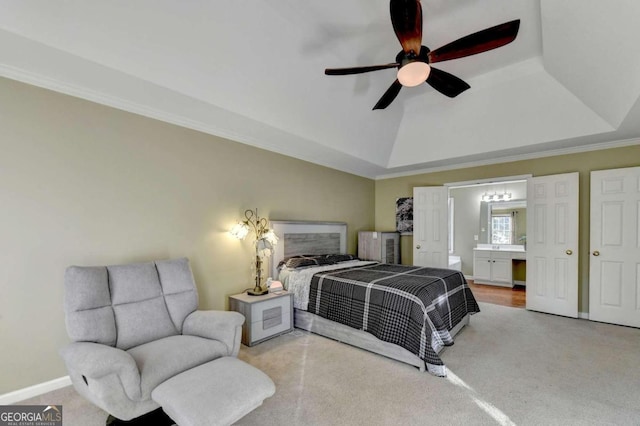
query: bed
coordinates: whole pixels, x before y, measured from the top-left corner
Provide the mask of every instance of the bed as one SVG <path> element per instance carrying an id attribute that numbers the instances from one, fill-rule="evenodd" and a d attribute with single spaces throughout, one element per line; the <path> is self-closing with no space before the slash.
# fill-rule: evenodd
<path id="1" fill-rule="evenodd" d="M 271 225 L 279 239 L 271 259 L 271 276 L 280 278 L 286 289 L 294 294 L 294 323 L 296 327 L 377 353 L 415 366 L 438 376 L 446 376 L 446 367 L 438 355 L 442 349 L 453 344 L 453 338 L 469 321 L 470 315 L 480 311 L 461 271 L 387 264 L 355 260 L 343 255 L 346 251 L 347 225 L 340 222 L 271 221 Z M 309 258 L 305 255 L 323 255 Z"/>

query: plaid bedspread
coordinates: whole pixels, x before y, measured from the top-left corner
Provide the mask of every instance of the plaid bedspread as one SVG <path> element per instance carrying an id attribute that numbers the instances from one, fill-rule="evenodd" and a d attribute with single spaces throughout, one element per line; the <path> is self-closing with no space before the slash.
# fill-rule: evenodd
<path id="1" fill-rule="evenodd" d="M 442 347 L 452 345 L 453 341 L 449 331 L 459 323 L 466 314 L 479 312 L 479 307 L 462 273 L 453 270 L 388 264 L 374 264 L 364 266 L 317 273 L 313 276 L 310 289 L 308 311 L 326 318 L 372 334 L 379 339 L 401 346 L 425 361 L 428 370 L 434 374 L 442 376 L 446 375 L 446 368 L 437 353 Z"/>

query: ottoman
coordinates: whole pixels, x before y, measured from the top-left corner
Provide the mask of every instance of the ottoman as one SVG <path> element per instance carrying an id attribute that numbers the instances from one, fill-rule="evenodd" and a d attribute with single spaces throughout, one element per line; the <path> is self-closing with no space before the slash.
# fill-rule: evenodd
<path id="1" fill-rule="evenodd" d="M 222 357 L 186 371 L 162 383 L 153 390 L 151 396 L 176 423 L 180 426 L 228 425 L 238 420 L 262 404 L 263 400 L 275 394 L 275 386 L 272 380 L 261 371 L 234 357 Z"/>

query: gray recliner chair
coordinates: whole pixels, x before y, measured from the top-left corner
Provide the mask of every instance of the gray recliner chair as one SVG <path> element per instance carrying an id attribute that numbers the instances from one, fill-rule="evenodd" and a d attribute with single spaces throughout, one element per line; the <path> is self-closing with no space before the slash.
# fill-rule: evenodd
<path id="1" fill-rule="evenodd" d="M 83 396 L 119 420 L 130 420 L 157 409 L 160 405 L 151 398 L 152 391 L 165 381 L 188 370 L 222 357 L 237 357 L 241 339 L 241 328 L 245 318 L 237 312 L 197 311 L 198 297 L 193 277 L 187 258 L 137 264 L 101 267 L 68 267 L 65 276 L 65 309 L 67 330 L 72 342 L 60 351 L 75 389 Z"/>

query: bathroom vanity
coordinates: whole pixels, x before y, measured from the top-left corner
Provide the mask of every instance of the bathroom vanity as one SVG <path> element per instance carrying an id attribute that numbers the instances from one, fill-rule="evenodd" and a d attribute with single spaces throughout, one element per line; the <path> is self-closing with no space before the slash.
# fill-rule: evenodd
<path id="1" fill-rule="evenodd" d="M 525 285 L 525 280 L 514 280 L 514 265 L 518 268 L 518 264 L 526 262 L 526 253 L 523 245 L 501 245 L 479 244 L 474 250 L 473 277 L 474 284 L 486 284 L 499 286 L 512 287 L 516 284 Z"/>

